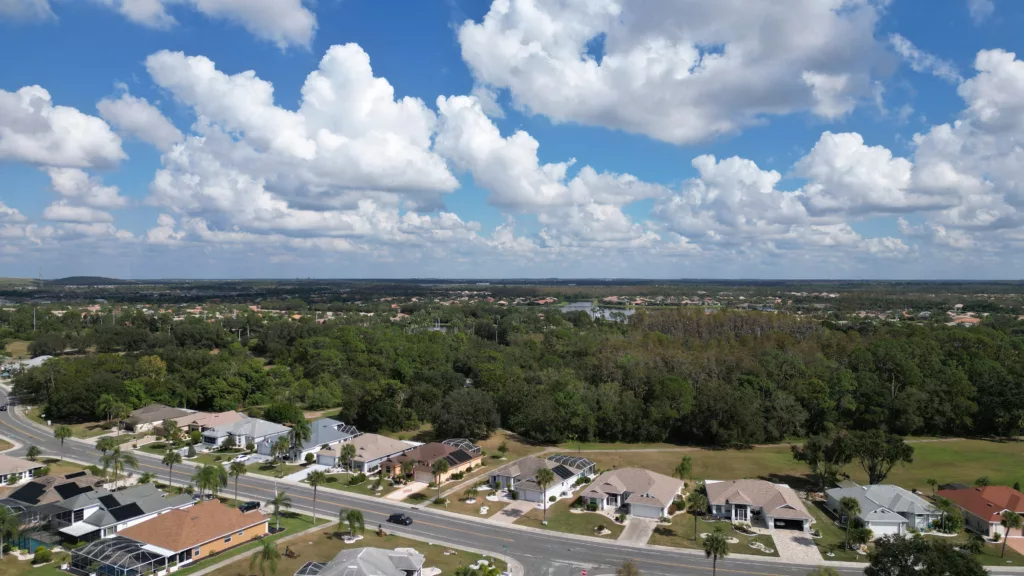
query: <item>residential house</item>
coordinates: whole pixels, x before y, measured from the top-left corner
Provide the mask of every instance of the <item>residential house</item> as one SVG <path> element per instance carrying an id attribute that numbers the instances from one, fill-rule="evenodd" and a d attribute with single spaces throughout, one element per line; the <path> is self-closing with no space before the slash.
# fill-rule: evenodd
<path id="1" fill-rule="evenodd" d="M 375 434 L 361 434 L 346 441 L 340 442 L 332 446 L 327 450 L 322 450 L 317 453 L 317 462 L 322 465 L 329 466 L 339 466 L 348 464 L 341 461 L 341 451 L 346 444 L 353 444 L 356 448 L 356 454 L 352 463 L 354 469 L 366 474 L 377 472 L 386 460 L 412 450 L 416 445 Z"/>
<path id="2" fill-rule="evenodd" d="M 169 407 L 165 405 L 154 403 L 132 411 L 129 416 L 123 422 L 124 429 L 134 432 L 145 432 L 153 429 L 160 425 L 164 420 L 173 420 L 190 414 L 189 410 Z"/>
<path id="3" fill-rule="evenodd" d="M 454 474 L 464 472 L 478 465 L 482 460 L 482 451 L 479 447 L 464 439 L 452 439 L 442 442 L 432 442 L 418 446 L 409 451 L 397 456 L 390 458 L 383 463 L 383 473 L 387 476 L 411 476 L 415 481 L 429 483 L 437 480 L 433 473 L 433 466 L 436 461 L 443 459 L 448 462 L 448 471 L 441 475 L 440 479 L 442 483 L 446 481 Z"/>
<path id="4" fill-rule="evenodd" d="M 195 561 L 264 536 L 268 533 L 268 517 L 257 510 L 244 513 L 217 500 L 208 500 L 187 508 L 175 509 L 151 519 L 121 531 L 120 536 L 140 543 L 179 565 Z"/>
<path id="5" fill-rule="evenodd" d="M 213 412 L 197 412 L 193 413 L 173 419 L 178 426 L 187 433 L 194 431 L 199 431 L 201 432 L 219 427 L 236 423 L 244 420 L 248 418 L 245 414 L 235 411 Z"/>
<path id="6" fill-rule="evenodd" d="M 245 418 L 245 419 L 206 430 L 202 433 L 203 443 L 209 449 L 220 448 L 229 437 L 233 438 L 235 446 L 241 448 L 250 443 L 255 445 L 259 454 L 271 455 L 271 447 L 278 438 L 288 435 L 290 431 L 289 427 L 257 418 Z"/>
<path id="7" fill-rule="evenodd" d="M 492 471 L 488 476 L 491 487 L 517 491 L 519 499 L 534 502 L 549 501 L 551 496 L 557 497 L 571 492 L 577 481 L 582 478 L 592 476 L 596 469 L 596 463 L 584 458 L 560 455 L 552 455 L 546 458 L 531 456 L 523 458 Z M 536 475 L 543 468 L 550 469 L 554 475 L 554 482 L 543 489 L 536 483 Z"/>
<path id="8" fill-rule="evenodd" d="M 0 504 L 17 515 L 21 527 L 17 545 L 21 548 L 33 550 L 40 546 L 51 547 L 58 544 L 60 539 L 51 523 L 51 518 L 65 511 L 59 504 L 65 500 L 81 494 L 100 490 L 104 480 L 85 472 L 78 472 L 64 476 L 46 476 L 34 479 L 16 490 L 7 497 L 0 500 Z"/>
<path id="9" fill-rule="evenodd" d="M 303 443 L 301 447 L 294 448 L 291 455 L 292 460 L 302 461 L 306 456 L 324 450 L 360 434 L 356 427 L 330 418 L 321 418 L 311 423 L 311 438 Z"/>
<path id="10" fill-rule="evenodd" d="M 19 484 L 34 477 L 37 472 L 45 466 L 40 463 L 14 457 L 4 454 L 0 454 L 0 484 L 7 485 L 12 485 Z"/>
<path id="11" fill-rule="evenodd" d="M 734 522 L 753 524 L 759 516 L 769 528 L 780 528 L 807 531 L 814 520 L 791 488 L 784 484 L 776 484 L 762 480 L 745 479 L 729 481 L 706 481 L 705 487 L 712 516 Z"/>
<path id="12" fill-rule="evenodd" d="M 74 541 L 92 541 L 97 539 L 111 537 L 120 531 L 175 509 L 191 507 L 195 502 L 189 494 L 168 495 L 156 488 L 155 484 L 144 484 L 113 492 L 99 490 L 83 493 L 55 504 L 64 511 L 51 517 L 52 529 L 60 533 L 65 540 Z"/>
<path id="13" fill-rule="evenodd" d="M 989 486 L 937 491 L 938 495 L 951 501 L 963 512 L 966 526 L 975 532 L 991 537 L 998 533 L 1000 537 L 1019 538 L 1023 536 L 1020 529 L 1011 530 L 1008 535 L 1001 523 L 1003 512 L 1008 510 L 1024 515 L 1024 494 L 1007 486 Z"/>
<path id="14" fill-rule="evenodd" d="M 852 481 L 843 483 L 838 487 L 826 491 L 826 506 L 845 523 L 840 506 L 841 498 L 850 497 L 858 501 L 860 511 L 857 516 L 872 532 L 875 537 L 896 534 L 906 534 L 909 529 L 923 531 L 928 529 L 932 522 L 940 519 L 941 513 L 937 508 L 919 496 L 898 486 L 890 485 L 878 485 L 862 486 Z"/>
<path id="15" fill-rule="evenodd" d="M 581 494 L 584 504 L 595 504 L 599 510 L 617 510 L 621 508 L 625 514 L 638 517 L 659 519 L 669 515 L 669 507 L 682 490 L 684 483 L 671 477 L 639 468 L 624 468 L 607 471 L 598 476 Z"/>
<path id="16" fill-rule="evenodd" d="M 412 548 L 401 548 L 394 550 L 388 550 L 373 548 L 355 548 L 343 550 L 327 564 L 308 562 L 296 572 L 294 576 L 421 576 L 425 557 Z"/>

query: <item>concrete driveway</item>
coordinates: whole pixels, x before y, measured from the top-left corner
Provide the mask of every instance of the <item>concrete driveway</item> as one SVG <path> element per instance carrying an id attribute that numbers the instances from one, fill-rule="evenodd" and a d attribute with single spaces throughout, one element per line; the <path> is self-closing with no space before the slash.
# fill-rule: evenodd
<path id="1" fill-rule="evenodd" d="M 633 544 L 646 544 L 650 538 L 657 525 L 658 520 L 632 517 L 627 519 L 624 528 L 617 541 Z"/>
<path id="2" fill-rule="evenodd" d="M 401 501 L 414 494 L 425 490 L 429 485 L 423 482 L 411 482 L 385 495 L 383 498 L 396 501 Z"/>
<path id="3" fill-rule="evenodd" d="M 793 530 L 776 529 L 771 531 L 780 558 L 788 562 L 804 564 L 816 564 L 821 563 L 823 559 L 810 534 Z"/>
<path id="4" fill-rule="evenodd" d="M 1006 540 L 1007 547 L 1013 549 L 1022 554 L 1024 554 L 1024 538 L 1018 537 L 1012 537 Z"/>
<path id="5" fill-rule="evenodd" d="M 536 509 L 536 503 L 519 500 L 511 503 L 503 509 L 490 517 L 489 520 L 499 523 L 506 524 L 511 524 L 531 510 Z"/>

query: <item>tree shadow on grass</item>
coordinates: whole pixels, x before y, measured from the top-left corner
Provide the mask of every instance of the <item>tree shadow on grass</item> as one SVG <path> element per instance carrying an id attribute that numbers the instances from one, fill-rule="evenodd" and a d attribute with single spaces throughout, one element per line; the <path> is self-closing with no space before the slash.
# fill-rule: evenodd
<path id="1" fill-rule="evenodd" d="M 814 490 L 814 485 L 810 478 L 805 475 L 783 474 L 773 473 L 759 476 L 759 479 L 778 484 L 785 484 L 796 490 Z"/>

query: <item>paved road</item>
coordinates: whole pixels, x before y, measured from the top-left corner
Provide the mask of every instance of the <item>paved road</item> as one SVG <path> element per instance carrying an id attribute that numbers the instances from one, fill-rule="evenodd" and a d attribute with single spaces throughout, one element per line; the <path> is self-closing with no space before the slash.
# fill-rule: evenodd
<path id="1" fill-rule="evenodd" d="M 400 528 L 390 527 L 390 531 L 509 556 L 521 563 L 527 576 L 579 576 L 581 569 L 587 569 L 589 575 L 601 576 L 612 573 L 627 558 L 633 558 L 646 576 L 704 576 L 711 573 L 711 563 L 701 556 L 657 548 L 624 546 L 613 541 L 596 541 L 552 532 L 492 524 L 480 519 L 427 509 L 420 509 L 404 504 L 320 488 L 317 498 L 318 517 L 337 518 L 339 510 L 355 508 L 363 512 L 368 528 L 383 523 L 389 514 L 396 511 L 407 511 L 415 520 L 413 526 Z M 28 445 L 37 445 L 47 454 L 60 454 L 60 445 L 49 430 L 12 411 L 0 412 L 0 435 L 11 438 L 23 445 L 14 454 L 23 453 Z M 811 568 L 768 561 L 726 558 L 719 562 L 718 573 L 728 575 L 767 576 L 805 576 Z M 239 497 L 266 501 L 274 496 L 275 479 L 258 475 L 246 475 L 239 482 Z M 309 513 L 313 504 L 313 490 L 307 486 L 280 482 L 276 485 L 288 493 L 295 509 Z M 97 463 L 100 455 L 91 444 L 69 440 L 64 445 L 65 457 L 82 462 Z M 156 473 L 166 479 L 168 469 L 154 456 L 137 452 L 140 471 Z M 174 479 L 189 478 L 195 469 L 190 463 L 175 466 Z M 860 570 L 847 570 L 842 574 L 860 574 Z M 6 402 L 6 395 L 0 390 L 0 403 Z M 233 491 L 233 483 L 225 493 Z"/>

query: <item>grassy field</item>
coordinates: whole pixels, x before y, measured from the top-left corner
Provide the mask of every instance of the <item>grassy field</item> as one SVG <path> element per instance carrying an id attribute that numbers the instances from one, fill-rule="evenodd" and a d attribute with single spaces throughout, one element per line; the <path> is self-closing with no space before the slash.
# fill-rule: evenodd
<path id="1" fill-rule="evenodd" d="M 30 358 L 29 351 L 29 342 L 27 341 L 13 340 L 15 341 L 8 342 L 5 347 L 5 351 L 12 357 L 16 359 L 25 359 Z"/>
<path id="2" fill-rule="evenodd" d="M 82 423 L 70 424 L 73 436 L 79 438 L 89 438 L 101 435 L 111 431 L 114 427 L 114 422 L 91 422 L 87 423 Z M 26 416 L 31 420 L 44 426 L 48 426 L 40 407 L 30 407 L 25 412 Z M 134 435 L 122 434 L 122 437 L 134 438 Z"/>
<path id="3" fill-rule="evenodd" d="M 787 483 L 797 488 L 806 488 L 809 484 L 806 466 L 794 460 L 788 445 L 737 450 L 706 450 L 702 449 L 680 450 L 592 452 L 583 451 L 582 455 L 596 462 L 601 470 L 637 466 L 670 475 L 683 456 L 688 455 L 693 459 L 694 479 L 721 479 L 758 478 Z M 886 481 L 910 489 L 929 490 L 925 480 L 935 477 L 940 483 L 955 482 L 970 484 L 979 476 L 988 476 L 992 483 L 1011 485 L 1016 481 L 1024 481 L 1024 468 L 1020 463 L 1024 458 L 1024 443 L 958 439 L 949 440 L 916 441 L 911 444 L 915 450 L 913 463 L 894 468 Z M 853 462 L 844 469 L 856 481 L 866 483 L 868 478 L 857 462 Z"/>
<path id="4" fill-rule="evenodd" d="M 529 511 L 514 523 L 520 525 L 569 533 L 591 536 L 597 536 L 594 528 L 602 524 L 610 533 L 600 537 L 616 540 L 624 528 L 607 517 L 596 513 L 573 513 L 569 511 L 570 500 L 563 499 L 549 506 L 547 512 L 547 526 L 542 525 L 543 515 L 543 510 L 535 509 Z"/>
<path id="5" fill-rule="evenodd" d="M 775 544 L 771 536 L 765 535 L 750 536 L 736 532 L 727 522 L 707 522 L 698 518 L 696 526 L 697 534 L 713 532 L 716 526 L 725 530 L 726 536 L 738 539 L 739 543 L 730 545 L 730 553 L 778 557 Z M 702 549 L 702 539 L 694 539 L 694 517 L 687 513 L 674 515 L 670 526 L 658 525 L 647 544 L 693 549 Z M 747 545 L 752 541 L 756 541 L 775 551 L 771 554 L 767 554 Z"/>
<path id="6" fill-rule="evenodd" d="M 327 563 L 345 547 L 370 547 L 386 549 L 413 548 L 425 556 L 425 567 L 434 567 L 440 569 L 442 574 L 453 574 L 459 567 L 471 565 L 481 559 L 481 555 L 458 550 L 454 554 L 446 555 L 445 550 L 451 550 L 443 546 L 428 544 L 394 535 L 380 536 L 369 530 L 364 534 L 364 539 L 350 545 L 344 544 L 341 539 L 336 537 L 336 528 L 329 528 L 298 540 L 289 542 L 288 546 L 297 554 L 297 558 L 282 558 L 278 566 L 277 574 L 282 575 L 294 574 L 304 563 L 311 561 Z M 212 572 L 212 576 L 250 576 L 249 561 L 243 560 Z M 505 563 L 497 560 L 496 565 L 502 570 L 506 569 Z"/>

